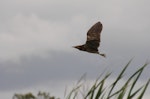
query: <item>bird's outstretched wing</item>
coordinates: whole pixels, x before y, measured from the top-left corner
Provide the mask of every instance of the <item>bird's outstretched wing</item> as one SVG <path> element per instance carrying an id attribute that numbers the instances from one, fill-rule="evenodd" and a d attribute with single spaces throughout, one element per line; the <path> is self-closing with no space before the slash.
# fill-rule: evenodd
<path id="1" fill-rule="evenodd" d="M 100 44 L 101 39 L 100 39 L 102 28 L 103 27 L 101 23 L 99 22 L 98 22 L 92 26 L 88 31 L 87 34 L 87 38 L 86 45 L 91 48 L 97 50 Z"/>

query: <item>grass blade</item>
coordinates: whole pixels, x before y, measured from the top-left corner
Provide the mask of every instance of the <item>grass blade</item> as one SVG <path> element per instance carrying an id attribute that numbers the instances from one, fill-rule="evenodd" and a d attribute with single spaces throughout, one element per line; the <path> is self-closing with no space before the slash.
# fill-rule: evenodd
<path id="1" fill-rule="evenodd" d="M 134 76 L 138 75 L 137 76 L 133 82 L 133 83 L 130 90 L 129 89 L 128 98 L 129 98 L 135 85 L 137 82 L 137 81 L 141 75 L 141 74 L 146 66 L 147 66 L 147 64 L 143 64 L 145 65 L 143 66 L 138 70 L 129 78 L 131 80 Z"/>
<path id="2" fill-rule="evenodd" d="M 125 86 L 122 90 L 118 97 L 118 99 L 123 99 L 123 97 L 124 97 L 126 92 L 127 86 Z"/>
<path id="3" fill-rule="evenodd" d="M 99 98 L 102 94 L 104 90 L 103 88 L 105 81 L 111 74 L 110 72 L 109 74 L 108 74 L 103 78 L 105 79 L 102 79 L 100 83 L 97 85 L 99 88 L 97 93 L 95 99 L 99 99 Z"/>
<path id="4" fill-rule="evenodd" d="M 140 90 L 144 87 L 143 86 L 141 87 L 137 90 L 131 95 L 130 94 L 130 98 L 128 99 L 132 99 L 139 91 L 142 91 Z"/>
<path id="5" fill-rule="evenodd" d="M 133 60 L 131 59 L 123 69 L 119 75 L 114 83 L 113 83 L 111 88 L 108 94 L 108 95 L 107 99 L 109 99 L 110 96 L 113 90 L 117 83 L 122 77 L 125 71 L 131 62 Z"/>
<path id="6" fill-rule="evenodd" d="M 136 99 L 142 99 L 142 97 L 143 97 L 146 90 L 147 89 L 150 82 L 150 79 L 149 79 L 146 84 L 142 92 L 138 98 Z"/>
<path id="7" fill-rule="evenodd" d="M 73 94 L 74 92 L 76 96 L 76 91 L 83 85 L 80 85 L 78 86 L 77 87 L 72 89 L 72 90 L 67 97 L 67 99 L 71 99 L 71 97 Z"/>

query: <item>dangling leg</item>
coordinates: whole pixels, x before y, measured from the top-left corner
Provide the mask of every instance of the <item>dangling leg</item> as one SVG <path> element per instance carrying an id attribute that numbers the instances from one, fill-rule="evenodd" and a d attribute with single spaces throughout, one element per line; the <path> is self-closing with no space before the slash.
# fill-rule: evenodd
<path id="1" fill-rule="evenodd" d="M 104 54 L 100 54 L 100 53 L 98 54 L 104 57 L 106 57 L 106 55 Z"/>

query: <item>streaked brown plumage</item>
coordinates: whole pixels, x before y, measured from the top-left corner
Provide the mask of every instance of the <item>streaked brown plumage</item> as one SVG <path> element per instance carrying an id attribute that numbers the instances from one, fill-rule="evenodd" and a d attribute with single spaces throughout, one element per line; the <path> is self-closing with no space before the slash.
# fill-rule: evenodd
<path id="1" fill-rule="evenodd" d="M 100 40 L 101 32 L 103 27 L 101 23 L 102 22 L 98 22 L 95 24 L 88 30 L 87 35 L 87 39 L 86 43 L 82 45 L 74 46 L 74 48 L 76 48 L 82 51 L 90 52 L 91 53 L 95 53 L 100 55 L 104 57 L 105 57 L 105 54 L 100 54 L 98 50 L 98 48 L 100 45 L 101 38 Z"/>

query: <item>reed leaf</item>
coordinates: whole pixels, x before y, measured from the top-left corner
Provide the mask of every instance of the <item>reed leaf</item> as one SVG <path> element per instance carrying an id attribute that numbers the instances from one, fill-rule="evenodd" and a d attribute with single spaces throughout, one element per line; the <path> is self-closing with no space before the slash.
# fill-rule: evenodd
<path id="1" fill-rule="evenodd" d="M 150 79 L 149 79 L 144 87 L 143 91 L 142 92 L 137 99 L 142 99 L 142 97 L 143 97 L 146 90 L 147 89 L 150 82 Z"/>

